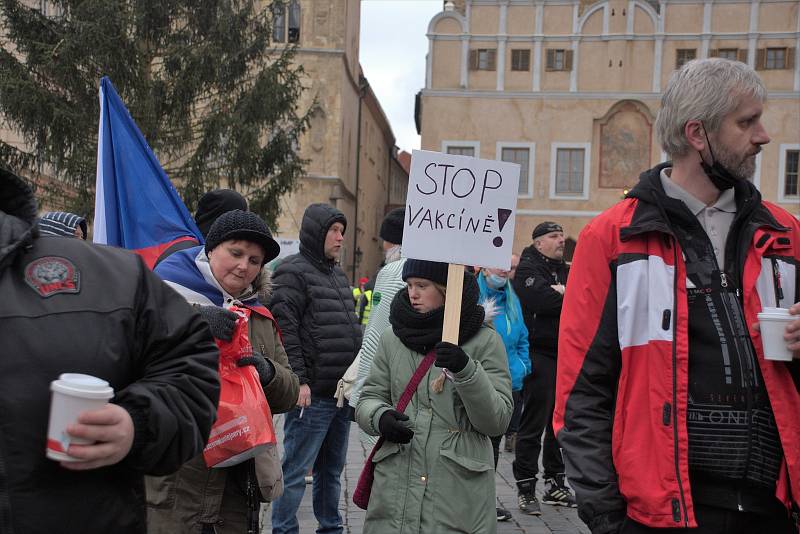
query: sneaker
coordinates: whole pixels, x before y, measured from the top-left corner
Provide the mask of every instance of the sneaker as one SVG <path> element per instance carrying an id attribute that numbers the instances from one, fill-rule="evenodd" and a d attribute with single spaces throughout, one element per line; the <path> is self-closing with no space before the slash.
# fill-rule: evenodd
<path id="1" fill-rule="evenodd" d="M 541 511 L 539 501 L 533 493 L 519 493 L 518 498 L 518 504 L 520 511 L 528 515 L 534 515 L 536 516 L 541 515 Z"/>
<path id="2" fill-rule="evenodd" d="M 504 451 L 510 453 L 514 452 L 516 437 L 516 433 L 506 434 L 505 438 Z"/>
<path id="3" fill-rule="evenodd" d="M 545 491 L 542 497 L 542 502 L 549 505 L 565 506 L 572 508 L 576 508 L 577 504 L 573 493 L 564 485 L 563 481 L 559 481 L 558 479 L 545 479 Z"/>
<path id="4" fill-rule="evenodd" d="M 503 508 L 499 507 L 496 508 L 497 517 L 497 521 L 499 522 L 506 521 L 512 518 L 512 514 L 507 510 Z"/>

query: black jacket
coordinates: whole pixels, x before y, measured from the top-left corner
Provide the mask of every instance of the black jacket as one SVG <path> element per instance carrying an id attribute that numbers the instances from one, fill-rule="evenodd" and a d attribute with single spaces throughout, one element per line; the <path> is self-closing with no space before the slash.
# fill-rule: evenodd
<path id="1" fill-rule="evenodd" d="M 129 252 L 62 237 L 36 237 L 35 222 L 36 205 L 29 188 L 17 177 L 0 171 L 0 338 L 3 346 L 0 361 L 0 531 L 5 534 L 72 533 L 145 533 L 143 474 L 168 474 L 202 451 L 215 416 L 219 390 L 217 370 L 218 352 L 207 326 L 184 300 L 149 271 L 139 257 Z M 67 372 L 91 374 L 108 381 L 117 393 L 111 402 L 128 409 L 135 428 L 133 447 L 127 457 L 117 465 L 85 471 L 69 471 L 45 456 L 50 400 L 50 382 Z"/>
<path id="2" fill-rule="evenodd" d="M 361 345 L 362 333 L 354 308 L 351 287 L 342 269 L 324 255 L 324 244 L 328 229 L 336 222 L 345 223 L 344 215 L 337 209 L 325 204 L 314 204 L 307 209 L 302 222 L 300 237 L 300 252 L 285 259 L 276 269 L 273 276 L 274 291 L 269 306 L 281 329 L 285 349 L 294 372 L 298 375 L 300 384 L 309 384 L 313 396 L 332 397 L 337 383 L 354 359 Z"/>
<path id="3" fill-rule="evenodd" d="M 560 284 L 566 285 L 569 267 L 564 261 L 551 260 L 540 253 L 532 244 L 524 249 L 514 278 L 513 285 L 522 305 L 524 320 L 529 332 L 529 342 L 531 352 L 548 355 L 556 359 L 559 321 L 564 297 L 550 286 Z"/>

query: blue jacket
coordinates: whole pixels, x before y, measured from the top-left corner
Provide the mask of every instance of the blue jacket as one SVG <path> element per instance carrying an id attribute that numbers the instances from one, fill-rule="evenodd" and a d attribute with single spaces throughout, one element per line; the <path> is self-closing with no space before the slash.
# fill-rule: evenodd
<path id="1" fill-rule="evenodd" d="M 520 391 L 523 386 L 523 378 L 532 372 L 529 350 L 528 330 L 524 321 L 520 302 L 515 294 L 513 304 L 516 309 L 514 321 L 508 316 L 506 308 L 507 295 L 505 290 L 496 290 L 487 286 L 483 271 L 478 276 L 478 281 L 481 293 L 481 301 L 487 309 L 487 316 L 492 317 L 493 325 L 501 337 L 507 353 L 509 370 L 512 381 L 512 391 Z M 513 288 L 508 284 L 509 291 L 513 294 Z"/>

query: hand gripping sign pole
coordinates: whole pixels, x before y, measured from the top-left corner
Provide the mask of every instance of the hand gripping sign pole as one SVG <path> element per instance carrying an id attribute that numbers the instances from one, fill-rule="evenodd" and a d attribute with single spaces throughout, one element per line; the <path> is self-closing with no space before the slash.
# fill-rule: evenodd
<path id="1" fill-rule="evenodd" d="M 460 316 L 463 288 L 464 265 L 450 263 L 448 266 L 448 274 L 442 337 L 442 341 L 458 344 L 460 325 Z M 431 383 L 432 390 L 436 393 L 440 393 L 443 389 L 446 376 L 444 372 Z"/>
<path id="2" fill-rule="evenodd" d="M 515 214 L 520 168 L 518 164 L 415 150 L 412 155 L 404 230 L 403 257 L 449 263 L 442 340 L 458 345 L 464 272 L 465 264 L 506 269 L 510 268 L 515 222 Z M 444 373 L 431 384 L 434 391 L 442 391 L 445 377 Z"/>

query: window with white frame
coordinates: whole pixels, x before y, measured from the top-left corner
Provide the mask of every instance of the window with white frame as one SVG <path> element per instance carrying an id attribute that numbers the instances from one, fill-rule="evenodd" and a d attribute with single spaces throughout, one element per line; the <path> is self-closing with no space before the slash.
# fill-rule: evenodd
<path id="1" fill-rule="evenodd" d="M 800 202 L 800 178 L 799 174 L 800 166 L 800 144 L 781 144 L 780 149 L 778 196 L 779 202 Z"/>
<path id="2" fill-rule="evenodd" d="M 448 154 L 472 157 L 479 157 L 480 153 L 480 143 L 475 141 L 443 141 L 441 151 Z"/>
<path id="3" fill-rule="evenodd" d="M 557 199 L 577 199 L 584 200 L 588 198 L 590 159 L 590 143 L 552 143 L 551 148 L 551 157 L 550 166 L 551 170 L 550 183 L 550 198 Z"/>
<path id="4" fill-rule="evenodd" d="M 532 198 L 533 194 L 533 176 L 535 149 L 535 144 L 531 143 L 522 143 L 498 142 L 496 158 L 502 161 L 520 164 L 520 173 L 518 193 L 520 197 Z"/>

